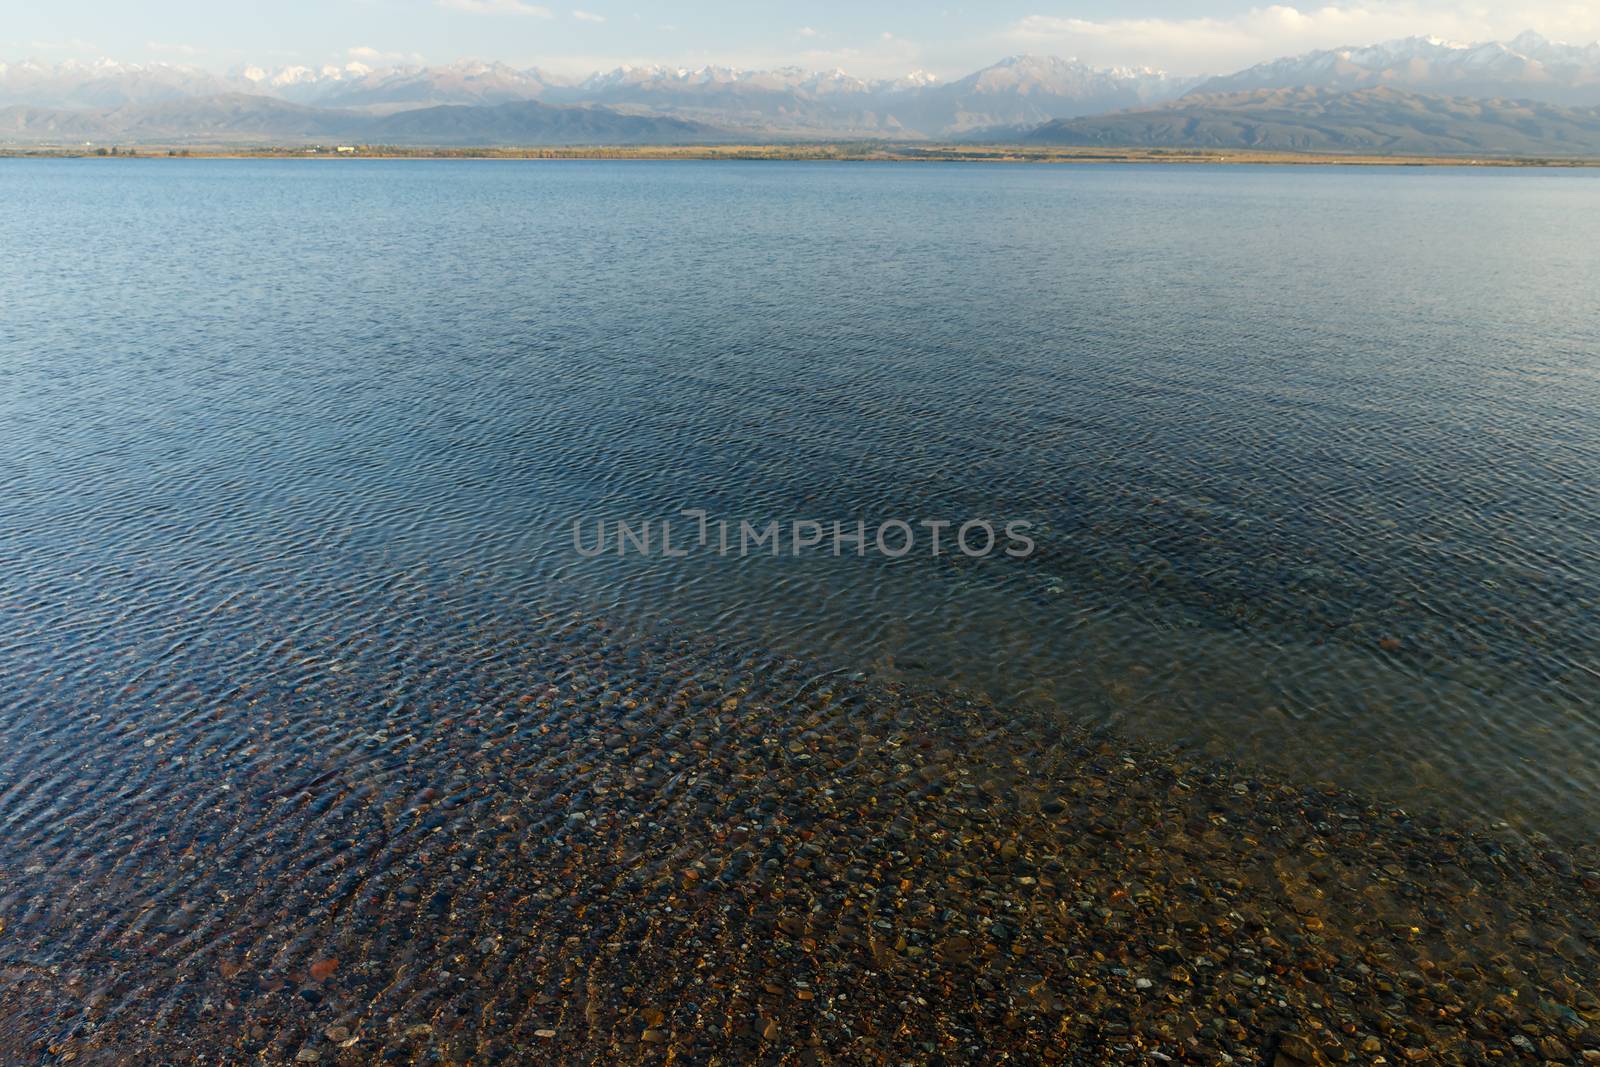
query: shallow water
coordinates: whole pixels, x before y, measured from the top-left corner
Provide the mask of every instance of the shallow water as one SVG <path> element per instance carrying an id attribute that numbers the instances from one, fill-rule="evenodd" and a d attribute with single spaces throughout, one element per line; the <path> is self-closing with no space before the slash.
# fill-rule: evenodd
<path id="1" fill-rule="evenodd" d="M 578 610 L 642 628 L 672 625 L 769 657 L 960 685 L 1144 738 L 1570 838 L 1591 838 L 1600 819 L 1600 255 L 1600 173 L 1415 169 L 157 161 L 0 162 L 0 628 L 0 719 L 8 834 L 37 844 L 55 819 L 128 831 L 116 794 L 90 789 L 73 811 L 66 785 L 151 730 L 245 752 L 252 722 L 288 717 L 301 741 L 356 736 L 516 689 L 514 646 L 544 635 L 545 613 Z M 572 519 L 664 518 L 685 507 L 736 520 L 1022 519 L 1035 524 L 1033 558 L 582 558 L 571 546 Z"/>

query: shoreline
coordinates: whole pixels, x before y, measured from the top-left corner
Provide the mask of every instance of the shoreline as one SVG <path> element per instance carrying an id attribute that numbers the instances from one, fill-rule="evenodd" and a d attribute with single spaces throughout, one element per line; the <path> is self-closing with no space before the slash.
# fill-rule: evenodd
<path id="1" fill-rule="evenodd" d="M 484 693 L 458 705 L 329 717 L 317 707 L 351 707 L 363 683 L 256 710 L 249 750 L 203 761 L 198 742 L 218 728 L 173 708 L 106 742 L 104 788 L 115 794 L 83 836 L 25 823 L 6 831 L 7 880 L 0 884 L 0 1060 L 20 1062 L 153 1063 L 188 1056 L 219 1062 L 365 1063 L 430 1056 L 443 1062 L 646 1063 L 1179 1063 L 1290 1067 L 1339 1063 L 1600 1062 L 1600 857 L 1407 811 L 1330 786 L 1290 782 L 995 705 L 970 695 L 864 678 L 680 634 L 621 635 L 603 620 L 567 618 L 527 637 L 522 691 Z M 462 693 L 474 693 L 471 663 L 440 660 Z M 162 829 L 154 842 L 116 836 L 149 819 Z"/>
<path id="2" fill-rule="evenodd" d="M 1285 165 L 1318 166 L 1377 166 L 1554 169 L 1588 169 L 1600 167 L 1600 158 L 1559 158 L 1418 156 L 1141 148 L 919 145 L 871 143 L 743 144 L 693 146 L 583 146 L 514 148 L 367 146 L 342 154 L 330 148 L 155 145 L 116 148 L 116 156 L 89 147 L 0 145 L 0 158 L 281 159 L 322 160 L 374 159 L 461 160 L 587 160 L 823 162 L 919 162 L 1057 165 L 1084 164 L 1176 164 L 1234 166 Z"/>

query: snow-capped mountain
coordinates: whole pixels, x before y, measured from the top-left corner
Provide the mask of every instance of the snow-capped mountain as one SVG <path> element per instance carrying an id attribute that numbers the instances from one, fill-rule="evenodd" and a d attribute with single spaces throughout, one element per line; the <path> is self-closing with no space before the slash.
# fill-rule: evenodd
<path id="1" fill-rule="evenodd" d="M 25 105 L 56 108 L 106 108 L 225 93 L 242 89 L 236 80 L 192 67 L 162 63 L 128 64 L 103 59 L 91 62 L 68 61 L 49 65 L 32 59 L 10 64 L 0 63 L 0 105 Z"/>
<path id="2" fill-rule="evenodd" d="M 591 77 L 563 98 L 673 114 L 705 121 L 795 132 L 877 134 L 936 137 L 981 127 L 1034 123 L 1173 98 L 1197 83 L 1142 69 L 1095 69 L 1076 60 L 1017 55 L 951 84 L 920 70 L 891 80 L 864 80 L 839 71 L 813 72 L 794 67 L 755 72 L 722 67 L 674 68 L 657 66 L 621 68 Z"/>
<path id="3" fill-rule="evenodd" d="M 1331 89 L 1265 89 L 1222 95 L 1191 95 L 1175 103 L 1087 118 L 1056 120 L 1023 134 L 1019 140 L 1034 144 L 1246 151 L 1289 151 L 1340 154 L 1386 154 L 1488 158 L 1592 158 L 1600 154 L 1600 108 L 1574 108 L 1534 101 L 1452 98 L 1386 87 L 1340 91 Z"/>
<path id="4" fill-rule="evenodd" d="M 313 69 L 298 65 L 273 71 L 252 67 L 236 72 L 253 83 L 256 92 L 302 103 L 328 107 L 357 108 L 381 113 L 425 106 L 452 104 L 496 104 L 544 98 L 552 86 L 565 84 L 536 70 L 521 71 L 506 64 L 468 60 L 437 67 L 412 66 L 376 69 L 357 63 Z"/>
<path id="5" fill-rule="evenodd" d="M 1018 55 L 1008 58 L 952 84 L 952 88 L 967 94 L 1015 94 L 1029 96 L 1075 99 L 1099 93 L 1157 93 L 1169 90 L 1173 80 L 1163 72 L 1144 68 L 1094 68 L 1077 60 L 1048 56 Z"/>
<path id="6" fill-rule="evenodd" d="M 930 89 L 922 94 L 919 126 L 933 126 L 944 132 L 961 132 L 988 127 L 1025 125 L 1110 111 L 1173 99 L 1192 88 L 1200 80 L 1176 78 L 1160 71 L 1143 68 L 1095 68 L 1074 59 L 1021 55 L 1013 56 L 955 82 Z"/>
<path id="7" fill-rule="evenodd" d="M 161 65 L 65 64 L 53 67 L 32 63 L 0 68 L 0 103 L 60 108 L 109 108 L 156 101 L 243 93 L 311 106 L 385 114 L 436 105 L 492 105 L 533 100 L 559 105 L 604 106 L 632 114 L 655 115 L 755 133 L 795 136 L 867 136 L 936 137 L 991 125 L 1018 125 L 1086 114 L 1174 97 L 1191 85 L 1148 70 L 1096 69 L 1073 60 L 1018 56 L 951 84 L 921 70 L 893 79 L 862 79 L 839 69 L 818 71 L 797 67 L 751 70 L 720 66 L 679 67 L 659 65 L 620 67 L 575 82 L 498 63 L 467 61 L 446 66 L 374 68 L 361 64 L 269 68 L 243 65 L 220 77 L 192 68 Z"/>
<path id="8" fill-rule="evenodd" d="M 1194 90 L 1198 94 L 1244 92 L 1261 89 L 1316 88 L 1343 91 L 1381 87 L 1444 93 L 1460 97 L 1509 97 L 1578 106 L 1600 104 L 1600 44 L 1578 46 L 1556 43 L 1530 31 L 1508 42 L 1461 44 L 1434 37 L 1414 37 L 1371 46 L 1334 49 L 1271 61 L 1230 76 L 1210 79 Z"/>
<path id="9" fill-rule="evenodd" d="M 873 93 L 886 91 L 922 89 L 938 83 L 937 77 L 922 71 L 914 71 L 898 79 L 876 80 L 861 79 L 839 69 L 816 71 L 794 66 L 762 70 L 750 70 L 721 66 L 706 66 L 691 68 L 649 65 L 645 66 L 626 66 L 595 74 L 578 84 L 577 89 L 585 94 L 604 93 L 623 89 L 668 92 L 734 86 L 770 91 L 793 91 L 812 95 Z"/>
<path id="10" fill-rule="evenodd" d="M 0 64 L 0 105 L 50 109 L 114 109 L 234 95 L 376 117 L 436 106 L 497 106 L 535 101 L 548 105 L 606 108 L 627 116 L 661 118 L 746 136 L 790 138 L 887 137 L 910 139 L 968 138 L 1047 122 L 1165 104 L 1190 93 L 1215 94 L 1303 88 L 1342 92 L 1382 87 L 1459 98 L 1523 99 L 1570 106 L 1600 105 L 1600 45 L 1561 45 L 1529 32 L 1509 42 L 1460 44 L 1425 36 L 1274 60 L 1224 78 L 1186 79 L 1138 67 L 1097 68 L 1069 58 L 1018 55 L 948 83 L 920 70 L 895 79 L 863 79 L 838 69 L 818 71 L 793 66 L 755 71 L 724 66 L 624 66 L 577 80 L 493 62 L 465 61 L 447 65 L 375 68 L 358 62 L 324 66 L 239 67 L 223 75 L 172 64 L 123 64 L 110 61 Z"/>

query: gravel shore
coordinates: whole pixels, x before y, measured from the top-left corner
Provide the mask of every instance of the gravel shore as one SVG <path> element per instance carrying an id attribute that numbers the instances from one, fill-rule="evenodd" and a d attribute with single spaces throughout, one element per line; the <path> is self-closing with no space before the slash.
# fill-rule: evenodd
<path id="1" fill-rule="evenodd" d="M 461 687 L 455 702 L 375 703 L 358 666 L 315 691 L 251 705 L 250 729 L 177 706 L 148 711 L 43 786 L 15 759 L 0 766 L 8 819 L 0 819 L 0 1063 L 11 1064 L 1191 1064 L 1600 1064 L 1600 855 L 1418 815 L 1329 787 L 1275 780 L 1011 711 L 959 693 L 929 692 L 716 649 L 686 638 L 627 639 L 586 621 L 516 651 L 520 692 Z M 18 744 L 32 712 L 7 720 L 8 744 Z M 62 823 L 40 815 L 51 809 L 94 813 Z"/>

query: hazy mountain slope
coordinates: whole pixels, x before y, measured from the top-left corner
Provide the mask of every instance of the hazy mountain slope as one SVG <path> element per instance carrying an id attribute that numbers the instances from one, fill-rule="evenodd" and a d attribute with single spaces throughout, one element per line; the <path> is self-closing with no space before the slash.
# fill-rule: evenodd
<path id="1" fill-rule="evenodd" d="M 1342 92 L 1307 90 L 1272 90 L 1187 98 L 1173 106 L 1047 123 L 1024 136 L 1025 143 L 1138 147 L 1168 147 L 1487 156 L 1600 156 L 1600 108 L 1576 109 L 1534 102 L 1445 98 L 1382 88 Z"/>
<path id="2" fill-rule="evenodd" d="M 0 104 L 52 108 L 104 109 L 151 102 L 207 96 L 247 90 L 248 83 L 195 68 L 168 64 L 125 64 L 104 60 L 91 63 L 71 61 L 53 65 L 30 61 L 0 65 Z"/>
<path id="3" fill-rule="evenodd" d="M 1022 126 L 1167 102 L 1189 93 L 1204 97 L 1257 90 L 1311 88 L 1346 91 L 1389 88 L 1457 97 L 1527 99 L 1573 106 L 1600 106 L 1600 45 L 1566 46 L 1529 33 L 1510 41 L 1461 46 L 1434 38 L 1414 38 L 1277 59 L 1222 78 L 1180 78 L 1141 68 L 1095 68 L 1071 59 L 1016 55 L 955 81 L 945 82 L 919 71 L 893 80 L 862 79 L 837 70 L 820 72 L 791 67 L 766 70 L 651 65 L 619 68 L 575 81 L 493 62 L 465 61 L 443 66 L 372 68 L 357 62 L 326 66 L 240 67 L 224 76 L 170 64 L 0 62 L 0 105 L 101 109 L 242 92 L 310 105 L 385 114 L 441 105 L 492 105 L 537 100 L 547 104 L 599 106 L 639 115 L 670 117 L 739 132 L 741 136 L 947 138 L 987 128 Z"/>
<path id="4" fill-rule="evenodd" d="M 1344 90 L 1386 87 L 1456 96 L 1515 98 L 1578 106 L 1600 105 L 1600 44 L 1576 46 L 1555 43 L 1530 32 L 1508 42 L 1460 45 L 1433 38 L 1410 38 L 1367 47 L 1321 51 L 1261 64 L 1233 75 L 1206 80 L 1194 90 L 1195 96 L 1281 88 L 1318 88 Z"/>
<path id="5" fill-rule="evenodd" d="M 1041 122 L 1054 117 L 1086 114 L 1175 97 L 1195 83 L 1144 70 L 1099 70 L 1078 62 L 1047 57 L 1014 56 L 949 85 L 920 72 L 892 81 L 864 81 L 841 72 L 815 73 L 792 68 L 755 72 L 724 68 L 681 70 L 659 67 L 625 68 L 594 77 L 558 97 L 691 117 L 720 125 L 782 133 L 859 134 L 936 137 L 984 126 Z"/>
<path id="6" fill-rule="evenodd" d="M 447 104 L 495 104 L 540 99 L 558 84 L 537 71 L 521 71 L 501 63 L 462 62 L 443 67 L 381 70 L 319 83 L 305 83 L 287 91 L 303 102 L 322 106 L 392 111 Z"/>
<path id="7" fill-rule="evenodd" d="M 1146 70 L 1092 68 L 1076 61 L 1017 55 L 948 85 L 921 71 L 890 80 L 864 80 L 839 71 L 816 72 L 795 68 L 746 70 L 724 67 L 624 67 L 576 83 L 495 63 L 465 62 L 445 66 L 371 69 L 358 63 L 327 67 L 239 68 L 223 78 L 190 68 L 162 65 L 0 64 L 0 103 L 99 109 L 161 100 L 243 93 L 310 105 L 385 114 L 444 104 L 497 104 L 536 100 L 549 104 L 599 106 L 635 114 L 675 118 L 754 135 L 809 137 L 859 136 L 942 137 L 985 126 L 1038 123 L 1051 118 L 1088 114 L 1175 98 L 1194 83 Z"/>
<path id="8" fill-rule="evenodd" d="M 136 141 L 246 142 L 268 140 L 302 140 L 337 139 L 359 134 L 365 119 L 356 113 L 310 107 L 265 97 L 236 93 L 212 97 L 171 101 L 117 110 L 107 116 L 118 137 Z"/>
<path id="9" fill-rule="evenodd" d="M 551 100 L 600 105 L 636 113 L 664 115 L 731 128 L 785 132 L 830 133 L 876 133 L 883 128 L 875 112 L 880 88 L 836 71 L 835 77 L 798 70 L 748 71 L 714 66 L 691 70 L 653 67 L 622 68 L 589 78 L 578 86 L 552 91 Z"/>
<path id="10" fill-rule="evenodd" d="M 486 107 L 442 106 L 398 113 L 375 121 L 367 128 L 365 139 L 372 143 L 449 146 L 500 145 L 666 144 L 703 142 L 725 138 L 721 131 L 709 126 L 669 117 L 633 115 L 602 108 L 549 106 L 532 100 Z"/>
<path id="11" fill-rule="evenodd" d="M 9 141 L 71 143 L 83 141 L 141 143 L 280 143 L 342 138 L 359 134 L 369 119 L 355 113 L 306 107 L 271 98 L 234 93 L 210 97 L 177 99 L 113 109 L 86 110 L 15 107 L 0 109 L 0 137 Z"/>
<path id="12" fill-rule="evenodd" d="M 309 107 L 271 98 L 239 94 L 212 97 L 171 101 L 115 109 L 85 110 L 14 107 L 0 109 L 0 140 L 29 143 L 220 144 L 295 144 L 338 141 L 436 146 L 595 144 L 673 144 L 721 139 L 720 130 L 671 118 L 631 115 L 599 108 L 555 107 L 529 101 L 490 106 L 449 105 L 378 116 L 366 112 Z"/>
<path id="13" fill-rule="evenodd" d="M 86 110 L 14 105 L 0 108 L 0 143 L 9 142 L 71 144 L 111 139 L 114 126 L 106 120 L 107 112 Z"/>
<path id="14" fill-rule="evenodd" d="M 1014 56 L 948 84 L 920 71 L 895 80 L 865 80 L 837 70 L 623 67 L 575 82 L 497 63 L 470 61 L 443 66 L 373 69 L 358 63 L 323 67 L 239 68 L 224 76 L 170 64 L 0 62 L 0 136 L 13 140 L 246 141 L 285 143 L 339 139 L 431 144 L 663 143 L 745 138 L 1070 139 L 1070 143 L 1184 144 L 1485 154 L 1587 153 L 1587 116 L 1549 109 L 1600 107 L 1600 44 L 1574 47 L 1528 33 L 1509 42 L 1462 46 L 1427 37 L 1284 58 L 1203 83 L 1141 68 L 1098 68 L 1054 57 Z M 1423 105 L 1409 93 L 1455 100 Z"/>

